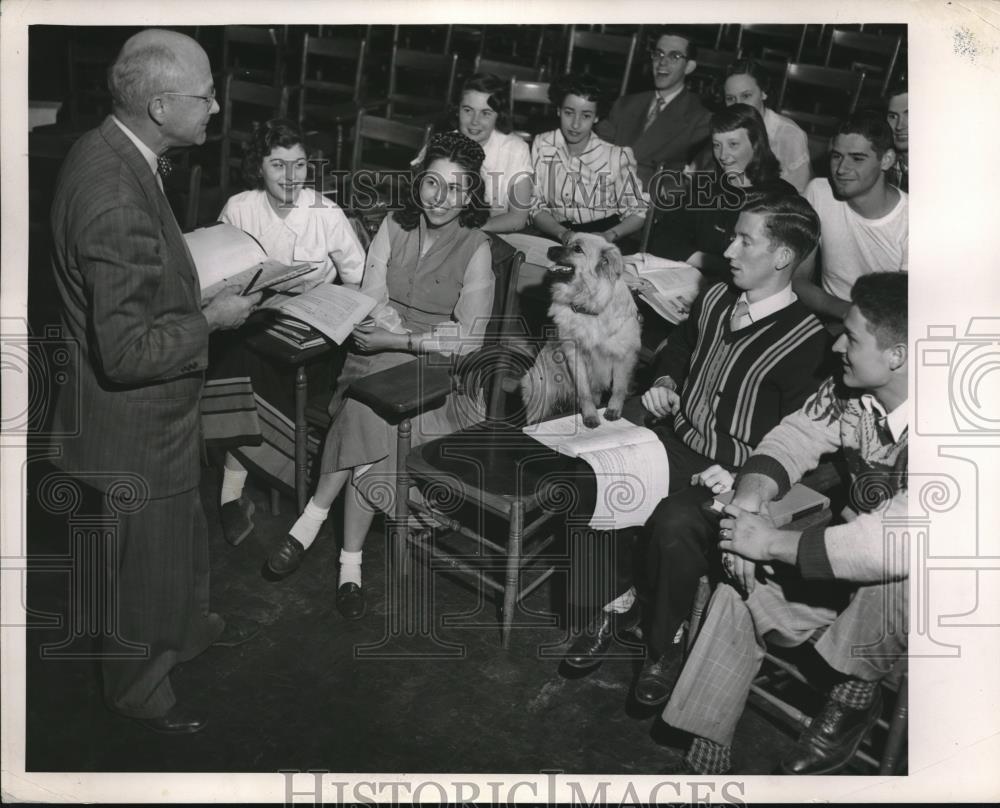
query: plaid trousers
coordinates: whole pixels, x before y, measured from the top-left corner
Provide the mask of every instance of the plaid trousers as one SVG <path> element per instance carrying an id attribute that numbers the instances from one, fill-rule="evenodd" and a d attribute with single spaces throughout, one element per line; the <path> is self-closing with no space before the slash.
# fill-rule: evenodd
<path id="1" fill-rule="evenodd" d="M 766 642 L 790 648 L 808 640 L 819 628 L 828 627 L 814 648 L 835 671 L 871 682 L 883 678 L 907 649 L 908 584 L 906 580 L 860 586 L 852 591 L 844 583 L 807 581 L 791 576 L 774 576 L 758 583 L 745 602 L 734 588 L 726 583 L 717 587 L 710 602 L 703 626 L 671 697 L 664 710 L 662 719 L 672 726 L 724 745 L 731 745 L 736 725 L 742 715 L 752 682 L 763 661 Z"/>

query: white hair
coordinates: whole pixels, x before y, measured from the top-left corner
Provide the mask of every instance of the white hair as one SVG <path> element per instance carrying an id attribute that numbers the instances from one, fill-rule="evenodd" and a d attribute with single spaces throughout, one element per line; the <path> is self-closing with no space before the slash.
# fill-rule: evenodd
<path id="1" fill-rule="evenodd" d="M 124 46 L 108 72 L 108 84 L 115 110 L 134 116 L 144 115 L 149 99 L 166 88 L 177 86 L 185 68 L 174 49 L 162 42 L 150 41 L 136 46 L 130 39 Z"/>

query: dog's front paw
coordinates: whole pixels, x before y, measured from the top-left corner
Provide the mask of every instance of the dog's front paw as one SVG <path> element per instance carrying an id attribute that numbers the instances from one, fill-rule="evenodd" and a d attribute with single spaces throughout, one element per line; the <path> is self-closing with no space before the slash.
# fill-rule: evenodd
<path id="1" fill-rule="evenodd" d="M 604 413 L 604 419 L 608 421 L 612 421 L 620 419 L 622 414 L 620 410 L 616 408 L 608 407 Z"/>
<path id="2" fill-rule="evenodd" d="M 597 428 L 600 424 L 600 417 L 596 414 L 589 414 L 583 416 L 583 422 L 586 427 L 591 428 Z"/>

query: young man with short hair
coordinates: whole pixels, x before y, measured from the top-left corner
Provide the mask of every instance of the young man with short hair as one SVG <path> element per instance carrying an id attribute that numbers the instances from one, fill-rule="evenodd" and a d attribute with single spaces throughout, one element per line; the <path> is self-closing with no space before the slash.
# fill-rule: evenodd
<path id="1" fill-rule="evenodd" d="M 813 646 L 835 682 L 821 711 L 780 766 L 787 774 L 832 774 L 845 767 L 880 713 L 879 683 L 906 652 L 908 554 L 903 544 L 906 531 L 885 528 L 907 516 L 907 275 L 899 273 L 876 273 L 857 280 L 842 334 L 833 347 L 843 361 L 843 386 L 829 378 L 814 396 L 767 435 L 741 469 L 734 498 L 719 526 L 719 547 L 732 562 L 726 566 L 731 581 L 715 588 L 705 621 L 662 716 L 668 724 L 695 735 L 681 769 L 705 775 L 727 773 L 732 767 L 731 746 L 735 728 L 764 656 L 766 640 L 785 647 L 803 644 L 824 626 L 826 630 Z M 857 515 L 845 524 L 799 531 L 776 529 L 766 505 L 783 494 L 827 453 L 842 449 L 851 476 L 850 505 Z"/>
<path id="2" fill-rule="evenodd" d="M 830 178 L 817 178 L 810 182 L 804 195 L 820 217 L 822 232 L 818 251 L 819 283 L 815 279 L 817 256 L 812 256 L 799 267 L 794 282 L 795 291 L 808 307 L 822 317 L 840 321 L 848 312 L 852 285 L 859 277 L 875 272 L 908 271 L 908 195 L 888 182 L 887 174 L 896 161 L 892 132 L 882 117 L 871 113 L 863 113 L 840 124 L 831 141 L 830 156 Z"/>
<path id="3" fill-rule="evenodd" d="M 889 182 L 901 190 L 908 193 L 908 177 L 909 173 L 908 158 L 908 90 L 906 80 L 902 80 L 891 86 L 886 95 L 887 105 L 886 120 L 892 132 L 894 149 L 896 153 L 896 161 L 888 176 Z"/>

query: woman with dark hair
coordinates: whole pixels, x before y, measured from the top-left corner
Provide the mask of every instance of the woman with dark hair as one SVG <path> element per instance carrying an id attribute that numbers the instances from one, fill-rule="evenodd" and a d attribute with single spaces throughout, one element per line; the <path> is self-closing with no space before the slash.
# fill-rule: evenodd
<path id="1" fill-rule="evenodd" d="M 385 218 L 369 249 L 361 291 L 379 301 L 370 322 L 358 325 L 353 335 L 355 348 L 346 361 L 331 406 L 332 421 L 326 437 L 317 489 L 300 517 L 266 561 L 271 574 L 280 578 L 293 572 L 314 540 L 340 490 L 345 490 L 343 547 L 336 602 L 339 612 L 350 620 L 362 617 L 365 607 L 361 581 L 362 547 L 377 507 L 389 507 L 385 492 L 392 484 L 397 463 L 395 428 L 358 401 L 343 396 L 351 381 L 406 362 L 423 353 L 463 354 L 480 346 L 493 303 L 494 280 L 488 237 L 479 229 L 488 218 L 480 172 L 484 158 L 481 146 L 460 133 L 443 133 L 431 138 L 412 190 L 402 209 Z M 472 424 L 484 418 L 481 402 L 456 392 L 440 407 L 413 420 L 413 445 Z"/>
<path id="2" fill-rule="evenodd" d="M 556 108 L 560 124 L 558 129 L 540 134 L 534 140 L 531 156 L 535 177 L 535 195 L 532 208 L 532 221 L 538 231 L 564 243 L 572 232 L 598 233 L 612 244 L 642 230 L 649 201 L 636 174 L 636 163 L 631 148 L 615 146 L 603 140 L 591 130 L 598 120 L 599 86 L 591 77 L 571 73 L 559 77 L 550 85 L 549 98 Z"/>
<path id="3" fill-rule="evenodd" d="M 714 280 L 729 281 L 729 262 L 723 257 L 732 240 L 734 226 L 744 205 L 754 196 L 764 193 L 798 193 L 794 187 L 780 178 L 780 165 L 771 150 L 762 118 L 755 108 L 745 104 L 735 104 L 713 114 L 710 125 L 714 166 L 710 172 L 696 172 L 692 175 L 684 210 L 664 216 L 653 233 L 650 251 L 660 256 L 689 263 Z"/>
<path id="4" fill-rule="evenodd" d="M 490 73 L 476 73 L 466 79 L 461 88 L 456 130 L 479 144 L 483 149 L 485 156 L 481 173 L 484 183 L 485 200 L 490 209 L 490 217 L 481 229 L 487 232 L 501 233 L 520 231 L 526 224 L 531 202 L 533 177 L 528 146 L 519 136 L 510 133 L 511 125 L 509 114 L 509 82 Z M 412 163 L 419 166 L 424 157 L 423 150 Z"/>
<path id="5" fill-rule="evenodd" d="M 811 169 L 807 137 L 804 131 L 791 119 L 778 113 L 763 104 L 767 99 L 768 75 L 757 61 L 750 59 L 742 59 L 729 66 L 724 86 L 724 99 L 727 107 L 738 103 L 747 104 L 755 108 L 762 117 L 771 148 L 781 167 L 781 178 L 790 183 L 801 193 L 811 178 Z"/>
<path id="6" fill-rule="evenodd" d="M 230 197 L 218 219 L 246 231 L 257 240 L 268 256 L 284 264 L 311 264 L 314 269 L 280 291 L 287 293 L 303 292 L 319 284 L 339 282 L 356 289 L 362 282 L 365 256 L 354 230 L 339 207 L 313 189 L 304 187 L 308 169 L 306 145 L 300 128 L 290 120 L 274 119 L 256 128 L 245 152 L 243 167 L 248 190 Z M 212 378 L 203 397 L 205 439 L 226 449 L 220 505 L 225 538 L 235 546 L 252 531 L 252 502 L 242 494 L 248 468 L 271 481 L 294 485 L 294 446 L 293 407 L 285 390 L 288 381 L 243 346 L 246 330 L 241 333 L 219 334 L 213 338 Z"/>

